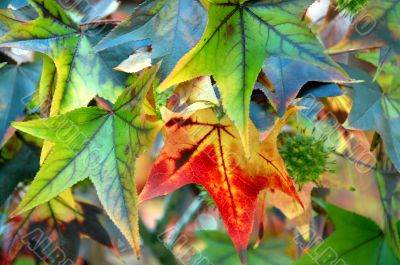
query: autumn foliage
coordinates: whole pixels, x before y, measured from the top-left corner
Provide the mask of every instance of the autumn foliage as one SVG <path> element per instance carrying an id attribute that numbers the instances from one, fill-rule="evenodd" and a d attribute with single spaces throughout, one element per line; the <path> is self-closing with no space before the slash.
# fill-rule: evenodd
<path id="1" fill-rule="evenodd" d="M 2 265 L 21 264 L 113 264 L 109 256 L 127 256 L 125 250 L 140 260 L 144 247 L 143 264 L 152 264 L 148 255 L 161 264 L 224 264 L 369 265 L 400 265 L 400 216 L 398 195 L 400 160 L 400 0 L 341 1 L 285 0 L 147 0 L 137 5 L 117 1 L 5 0 L 0 2 L 0 109 L 1 113 L 0 188 L 0 236 Z M 105 260 L 90 260 L 84 237 L 89 237 L 104 247 Z M 196 252 L 183 251 L 185 258 L 176 251 L 188 247 Z"/>

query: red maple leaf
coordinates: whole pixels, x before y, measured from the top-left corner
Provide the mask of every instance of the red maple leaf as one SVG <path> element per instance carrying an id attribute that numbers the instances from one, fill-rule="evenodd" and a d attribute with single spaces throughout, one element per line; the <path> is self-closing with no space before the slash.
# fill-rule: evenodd
<path id="1" fill-rule="evenodd" d="M 277 145 L 277 137 L 288 117 L 297 110 L 293 108 L 288 111 L 287 115 L 272 128 L 266 140 L 260 143 L 259 134 L 253 124 L 250 127 L 251 153 L 249 158 L 246 158 L 238 132 L 232 123 L 226 116 L 219 120 L 211 109 L 198 111 L 188 118 L 182 118 L 178 114 L 165 123 L 167 140 L 151 171 L 150 176 L 140 196 L 141 201 L 167 194 L 185 185 L 193 183 L 201 185 L 210 193 L 220 213 L 233 242 L 244 264 L 246 259 L 246 252 L 252 229 L 258 195 L 263 189 L 279 190 L 301 203 L 294 186 L 287 172 L 283 161 L 278 152 Z"/>

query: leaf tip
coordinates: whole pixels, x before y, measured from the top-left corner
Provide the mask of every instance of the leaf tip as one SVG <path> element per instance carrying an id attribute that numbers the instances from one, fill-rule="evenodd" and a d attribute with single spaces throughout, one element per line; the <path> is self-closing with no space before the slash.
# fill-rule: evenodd
<path id="1" fill-rule="evenodd" d="M 242 247 L 238 249 L 238 253 L 240 258 L 241 264 L 242 265 L 247 265 L 247 249 L 246 249 Z"/>
<path id="2" fill-rule="evenodd" d="M 21 128 L 25 127 L 23 126 L 24 122 L 20 122 L 12 121 L 10 125 L 16 129 L 21 130 Z"/>
<path id="3" fill-rule="evenodd" d="M 341 54 L 342 53 L 346 53 L 350 51 L 348 50 L 352 48 L 348 46 L 346 41 L 344 40 L 343 40 L 339 42 L 339 43 L 328 49 L 327 48 L 327 53 L 331 55 Z"/>
<path id="4" fill-rule="evenodd" d="M 138 243 L 134 245 L 136 246 L 134 248 L 136 256 L 136 257 L 138 261 L 141 259 L 141 252 L 139 243 Z"/>

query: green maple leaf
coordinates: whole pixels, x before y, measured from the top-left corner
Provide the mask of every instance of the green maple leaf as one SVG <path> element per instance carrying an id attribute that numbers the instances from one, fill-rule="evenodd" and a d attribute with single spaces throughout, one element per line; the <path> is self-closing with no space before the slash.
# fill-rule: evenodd
<path id="1" fill-rule="evenodd" d="M 120 95 L 113 109 L 109 111 L 95 107 L 80 108 L 62 115 L 49 118 L 13 124 L 17 129 L 55 143 L 54 148 L 36 176 L 31 187 L 18 208 L 17 212 L 24 212 L 53 198 L 63 191 L 87 177 L 91 179 L 95 186 L 100 200 L 106 211 L 110 217 L 120 229 L 135 250 L 139 253 L 137 199 L 134 171 L 136 157 L 152 143 L 159 128 L 159 122 L 148 122 L 142 114 L 142 103 L 152 83 L 157 69 L 156 67 L 142 74 L 133 85 Z"/>
<path id="2" fill-rule="evenodd" d="M 367 218 L 330 204 L 320 203 L 336 226 L 336 231 L 321 243 L 309 251 L 292 265 L 312 265 L 317 264 L 321 265 L 340 264 L 386 265 L 399 265 L 400 261 L 394 254 L 386 241 L 384 233 L 378 225 L 371 220 Z M 314 242 L 318 242 L 319 238 L 313 238 Z"/>
<path id="3" fill-rule="evenodd" d="M 201 231 L 197 233 L 198 238 L 206 243 L 206 248 L 191 260 L 190 265 L 203 264 L 234 265 L 240 265 L 241 263 L 228 235 L 218 231 Z M 248 256 L 248 264 L 255 265 L 289 265 L 294 262 L 284 253 L 288 245 L 285 241 L 277 239 L 270 239 L 268 240 L 264 240 L 259 247 L 255 249 L 253 248 L 249 249 Z M 204 261 L 210 262 L 208 264 Z"/>
<path id="4" fill-rule="evenodd" d="M 400 9 L 400 0 L 369 0 L 367 5 L 361 13 L 357 16 L 343 40 L 329 50 L 330 52 L 335 53 L 343 52 L 351 50 L 359 50 L 369 48 L 380 47 L 385 45 L 391 48 L 399 55 L 400 53 L 400 15 L 399 17 Z"/>
<path id="5" fill-rule="evenodd" d="M 158 61 L 162 59 L 162 63 L 159 74 L 163 79 L 172 70 L 178 60 L 193 47 L 200 39 L 205 27 L 207 17 L 205 10 L 200 3 L 195 0 L 151 0 L 145 2 L 141 5 L 127 18 L 102 40 L 96 48 L 100 50 L 127 43 L 141 41 L 145 39 L 150 39 L 152 46 L 152 57 L 153 61 Z"/>
<path id="6" fill-rule="evenodd" d="M 222 102 L 228 115 L 239 129 L 244 145 L 248 150 L 248 133 L 250 97 L 257 77 L 263 64 L 265 58 L 270 56 L 285 57 L 310 62 L 322 68 L 338 69 L 337 65 L 325 54 L 323 48 L 312 32 L 302 21 L 301 17 L 306 7 L 313 2 L 312 0 L 302 1 L 273 0 L 240 2 L 222 0 L 210 2 L 207 9 L 208 15 L 208 24 L 204 34 L 198 45 L 182 58 L 165 81 L 160 84 L 160 90 L 164 90 L 173 85 L 202 75 L 212 75 L 217 82 L 222 98 Z"/>
<path id="7" fill-rule="evenodd" d="M 41 52 L 51 57 L 57 68 L 57 81 L 53 107 L 62 113 L 86 105 L 94 96 L 98 95 L 113 102 L 125 86 L 127 75 L 111 69 L 127 57 L 136 44 L 128 45 L 109 51 L 95 52 L 93 48 L 115 25 L 105 22 L 93 23 L 78 25 L 68 16 L 55 0 L 29 0 L 30 3 L 40 15 L 37 19 L 23 23 L 12 28 L 7 34 L 0 38 L 0 47 L 12 47 Z"/>

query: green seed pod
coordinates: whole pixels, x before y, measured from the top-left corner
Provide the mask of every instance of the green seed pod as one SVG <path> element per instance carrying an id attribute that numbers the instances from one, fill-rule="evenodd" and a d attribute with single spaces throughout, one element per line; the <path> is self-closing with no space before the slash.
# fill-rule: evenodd
<path id="1" fill-rule="evenodd" d="M 368 0 L 336 0 L 336 6 L 339 11 L 344 11 L 346 15 L 350 15 L 354 16 L 358 14 L 364 7 L 367 4 Z"/>
<path id="2" fill-rule="evenodd" d="M 324 139 L 316 139 L 313 135 L 308 136 L 301 134 L 295 134 L 297 135 L 287 137 L 283 142 L 279 150 L 282 157 L 285 162 L 290 177 L 301 187 L 306 183 L 311 181 L 317 184 L 322 173 L 329 171 L 328 165 L 330 164 L 328 157 L 331 150 L 328 150 L 324 145 Z"/>

